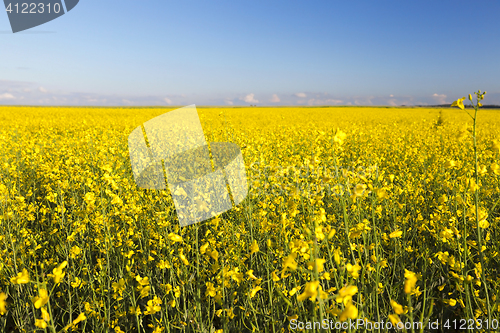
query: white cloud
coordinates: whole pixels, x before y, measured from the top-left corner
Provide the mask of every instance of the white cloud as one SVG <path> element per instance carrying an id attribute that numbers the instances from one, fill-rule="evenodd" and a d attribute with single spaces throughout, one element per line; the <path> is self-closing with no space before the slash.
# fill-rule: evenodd
<path id="1" fill-rule="evenodd" d="M 435 101 L 439 104 L 446 104 L 446 98 L 447 96 L 443 94 L 439 94 L 435 93 L 432 95 Z"/>
<path id="2" fill-rule="evenodd" d="M 5 93 L 0 95 L 0 100 L 7 99 L 15 99 L 15 98 L 12 94 L 8 93 Z"/>
<path id="3" fill-rule="evenodd" d="M 343 102 L 343 100 L 331 99 L 325 99 L 327 100 L 319 99 L 315 99 L 313 98 L 308 100 L 308 105 L 335 105 L 339 104 Z"/>
<path id="4" fill-rule="evenodd" d="M 369 96 L 371 97 L 361 98 L 355 98 L 354 100 L 354 104 L 357 105 L 373 105 L 372 98 L 373 100 L 373 96 Z"/>
<path id="5" fill-rule="evenodd" d="M 143 95 L 87 93 L 68 90 L 64 88 L 43 88 L 49 83 L 41 82 L 37 83 L 33 82 L 10 81 L 0 80 L 0 104 L 33 105 L 96 105 L 111 106 L 132 105 L 136 106 L 149 105 L 161 106 L 172 105 L 249 105 L 309 105 L 385 105 L 389 106 L 408 105 L 426 105 L 446 104 L 451 102 L 446 94 L 428 92 L 418 95 L 404 95 L 400 93 L 396 94 L 368 95 L 343 95 L 336 92 L 323 92 L 306 91 L 294 93 L 291 91 L 278 94 L 272 91 L 266 92 L 258 92 L 259 101 L 254 93 L 236 92 L 232 93 L 222 92 L 215 94 L 197 94 L 193 93 L 175 94 L 166 93 L 159 95 Z M 487 96 L 487 104 L 500 104 L 500 92 L 489 92 Z"/>
<path id="6" fill-rule="evenodd" d="M 328 99 L 324 102 L 327 102 L 324 104 L 339 104 L 343 102 L 343 100 L 329 99 Z"/>
<path id="7" fill-rule="evenodd" d="M 251 93 L 246 96 L 245 96 L 243 100 L 248 103 L 258 103 L 260 102 L 253 97 L 256 96 L 252 93 Z"/>

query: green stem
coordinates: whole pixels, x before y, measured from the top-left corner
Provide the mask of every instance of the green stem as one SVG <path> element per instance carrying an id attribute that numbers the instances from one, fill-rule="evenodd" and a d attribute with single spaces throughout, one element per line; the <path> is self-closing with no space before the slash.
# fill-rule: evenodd
<path id="1" fill-rule="evenodd" d="M 491 316 L 489 296 L 487 283 L 485 275 L 484 257 L 482 251 L 482 236 L 481 229 L 479 223 L 479 186 L 478 163 L 477 142 L 477 138 L 476 127 L 477 121 L 478 105 L 474 105 L 475 111 L 473 125 L 473 133 L 474 155 L 475 160 L 474 167 L 474 171 L 476 184 L 475 193 L 475 213 L 478 242 L 479 255 L 480 259 L 481 269 L 481 278 L 485 293 L 486 298 L 487 308 L 488 322 L 491 322 Z M 478 104 L 479 102 L 479 94 L 478 96 Z M 489 333 L 489 327 L 488 330 Z"/>

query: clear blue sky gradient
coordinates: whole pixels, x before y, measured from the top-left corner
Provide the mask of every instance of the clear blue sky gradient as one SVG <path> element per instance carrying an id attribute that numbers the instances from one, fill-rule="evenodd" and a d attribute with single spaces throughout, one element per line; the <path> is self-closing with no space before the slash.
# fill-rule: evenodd
<path id="1" fill-rule="evenodd" d="M 0 104 L 150 105 L 221 104 L 246 105 L 313 104 L 363 104 L 367 105 L 434 104 L 452 101 L 478 89 L 487 90 L 485 104 L 500 104 L 500 27 L 498 20 L 500 13 L 500 1 L 381 1 L 242 0 L 114 1 L 82 0 L 72 11 L 53 21 L 25 32 L 11 34 L 6 12 L 0 13 Z"/>

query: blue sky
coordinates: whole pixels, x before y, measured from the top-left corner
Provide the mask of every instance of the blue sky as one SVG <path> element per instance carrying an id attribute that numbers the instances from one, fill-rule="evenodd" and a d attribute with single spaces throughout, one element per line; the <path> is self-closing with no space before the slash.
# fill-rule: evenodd
<path id="1" fill-rule="evenodd" d="M 500 104 L 500 31 L 498 24 L 500 1 L 377 1 L 251 0 L 114 1 L 82 0 L 73 10 L 57 19 L 24 32 L 12 34 L 6 13 L 0 13 L 0 104 L 73 105 L 215 105 L 406 105 L 448 103 L 478 89 L 488 90 L 484 104 Z"/>

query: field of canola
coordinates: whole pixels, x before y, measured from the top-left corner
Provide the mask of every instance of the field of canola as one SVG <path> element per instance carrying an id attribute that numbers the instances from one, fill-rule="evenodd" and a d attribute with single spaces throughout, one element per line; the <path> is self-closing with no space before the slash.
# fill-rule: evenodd
<path id="1" fill-rule="evenodd" d="M 249 195 L 238 207 L 206 222 L 180 228 L 169 191 L 143 190 L 134 185 L 126 138 L 135 127 L 172 109 L 158 108 L 76 108 L 0 107 L 0 331 L 5 332 L 202 332 L 286 332 L 302 322 L 338 322 L 361 319 L 367 323 L 386 322 L 391 324 L 436 321 L 458 328 L 460 319 L 473 319 L 466 324 L 493 329 L 500 318 L 500 258 L 499 254 L 500 186 L 500 110 L 479 110 L 477 129 L 479 184 L 474 181 L 474 156 L 470 117 L 461 109 L 337 107 L 229 108 L 197 108 L 208 142 L 233 142 L 241 146 L 248 176 Z M 474 204 L 475 189 L 480 197 L 478 211 Z M 400 331 L 422 331 L 408 326 Z"/>

